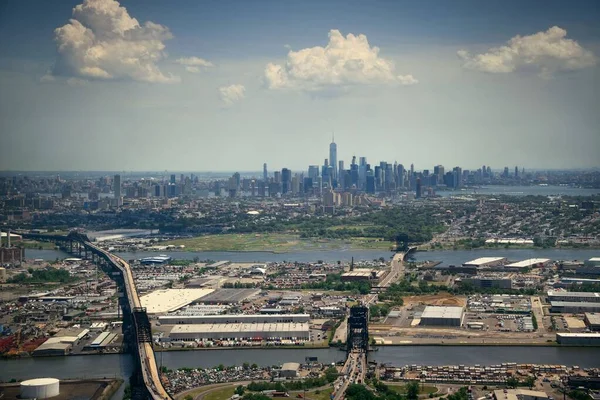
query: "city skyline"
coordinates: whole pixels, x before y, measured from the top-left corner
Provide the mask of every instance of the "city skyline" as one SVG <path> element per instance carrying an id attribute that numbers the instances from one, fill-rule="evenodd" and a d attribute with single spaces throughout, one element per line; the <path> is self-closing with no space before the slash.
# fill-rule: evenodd
<path id="1" fill-rule="evenodd" d="M 475 1 L 460 1 L 448 9 L 443 2 L 423 3 L 398 2 L 373 5 L 357 2 L 282 4 L 272 1 L 199 4 L 187 0 L 172 8 L 154 0 L 143 4 L 105 0 L 38 2 L 34 13 L 26 3 L 7 3 L 0 6 L 0 128 L 5 146 L 0 146 L 0 170 L 112 170 L 243 171 L 259 169 L 263 162 L 297 170 L 331 157 L 321 150 L 335 132 L 339 146 L 337 160 L 350 160 L 353 155 L 423 165 L 524 165 L 540 169 L 591 168 L 600 166 L 598 124 L 598 57 L 600 50 L 599 12 L 594 1 L 578 1 L 576 8 L 561 2 L 547 2 L 543 8 L 515 1 L 483 5 Z"/>

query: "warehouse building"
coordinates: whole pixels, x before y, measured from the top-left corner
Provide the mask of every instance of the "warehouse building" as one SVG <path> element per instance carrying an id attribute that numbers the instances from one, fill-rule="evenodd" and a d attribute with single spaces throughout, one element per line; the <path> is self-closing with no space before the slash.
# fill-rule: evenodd
<path id="1" fill-rule="evenodd" d="M 469 261 L 463 264 L 463 266 L 468 267 L 482 268 L 483 267 L 492 267 L 496 266 L 503 265 L 507 262 L 507 257 L 482 257 L 474 260 Z"/>
<path id="2" fill-rule="evenodd" d="M 584 264 L 587 267 L 600 267 L 600 257 L 593 257 L 586 261 Z"/>
<path id="3" fill-rule="evenodd" d="M 600 303 L 600 293 L 582 292 L 570 292 L 562 290 L 557 291 L 553 290 L 549 290 L 547 293 L 548 301 L 579 302 L 595 302 Z"/>
<path id="4" fill-rule="evenodd" d="M 258 323 L 308 323 L 310 319 L 310 314 L 281 314 L 277 315 L 261 314 L 225 314 L 223 315 L 198 315 L 194 316 L 178 315 L 160 316 L 158 320 L 163 325 L 180 325 L 203 324 L 224 324 L 243 323 L 247 324 Z"/>
<path id="5" fill-rule="evenodd" d="M 575 302 L 555 301 L 551 301 L 551 312 L 556 313 L 584 313 L 589 312 L 591 313 L 600 312 L 600 303 L 584 302 Z"/>
<path id="6" fill-rule="evenodd" d="M 462 279 L 463 283 L 472 285 L 479 288 L 495 288 L 512 289 L 512 280 L 507 277 L 481 276 L 476 276 Z"/>
<path id="7" fill-rule="evenodd" d="M 213 292 L 213 289 L 161 289 L 142 296 L 140 299 L 142 306 L 146 308 L 148 314 L 160 314 L 175 311 Z"/>
<path id="8" fill-rule="evenodd" d="M 586 326 L 592 331 L 600 331 L 600 314 L 593 313 L 589 312 L 587 312 L 584 319 Z"/>
<path id="9" fill-rule="evenodd" d="M 283 364 L 281 369 L 279 372 L 279 377 L 284 378 L 296 378 L 298 375 L 300 368 L 300 364 L 295 362 L 289 362 Z"/>
<path id="10" fill-rule="evenodd" d="M 172 341 L 218 340 L 298 340 L 305 341 L 309 340 L 309 322 L 288 322 L 286 323 L 226 323 L 196 324 L 174 325 L 168 337 Z"/>
<path id="11" fill-rule="evenodd" d="M 420 325 L 429 326 L 461 326 L 464 318 L 464 311 L 462 307 L 436 306 L 427 306 L 423 312 L 420 319 Z"/>
<path id="12" fill-rule="evenodd" d="M 563 345 L 586 346 L 600 346 L 600 333 L 556 333 L 556 339 L 557 343 Z"/>
<path id="13" fill-rule="evenodd" d="M 546 258 L 533 258 L 505 265 L 505 269 L 519 271 L 524 269 L 533 268 L 542 268 L 548 266 L 551 260 Z"/>
<path id="14" fill-rule="evenodd" d="M 250 298 L 254 297 L 260 293 L 260 289 L 241 289 L 225 288 L 223 289 L 218 289 L 213 292 L 206 295 L 197 300 L 199 302 L 205 304 L 238 304 Z"/>
<path id="15" fill-rule="evenodd" d="M 341 279 L 343 282 L 360 281 L 378 280 L 384 275 L 384 271 L 373 270 L 369 269 L 355 269 L 357 270 L 350 271 L 342 274 Z"/>

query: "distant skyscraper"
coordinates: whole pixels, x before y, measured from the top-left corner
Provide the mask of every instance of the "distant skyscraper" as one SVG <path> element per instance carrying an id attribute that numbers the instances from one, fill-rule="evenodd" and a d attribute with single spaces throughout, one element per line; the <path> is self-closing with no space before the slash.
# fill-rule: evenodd
<path id="1" fill-rule="evenodd" d="M 421 180 L 422 179 L 418 178 L 416 180 L 416 186 L 415 184 L 416 192 L 416 198 L 419 199 L 421 198 L 421 190 L 422 192 L 421 184 Z"/>
<path id="2" fill-rule="evenodd" d="M 291 191 L 291 185 L 292 181 L 291 170 L 287 169 L 288 168 L 283 168 L 281 172 L 282 188 L 282 194 L 285 194 Z"/>
<path id="3" fill-rule="evenodd" d="M 170 182 L 171 184 L 175 184 L 176 182 L 176 176 L 175 174 L 171 174 L 170 178 Z"/>
<path id="4" fill-rule="evenodd" d="M 114 176 L 113 185 L 114 196 L 116 199 L 120 199 L 121 195 L 121 178 L 119 174 L 118 174 Z"/>
<path id="5" fill-rule="evenodd" d="M 334 136 L 332 134 L 332 141 L 329 148 L 329 163 L 333 168 L 333 177 L 331 178 L 337 178 L 338 171 L 337 168 L 338 167 L 337 162 L 337 146 L 334 140 Z"/>
<path id="6" fill-rule="evenodd" d="M 266 183 L 268 179 L 267 163 L 264 163 L 263 166 L 263 179 Z"/>

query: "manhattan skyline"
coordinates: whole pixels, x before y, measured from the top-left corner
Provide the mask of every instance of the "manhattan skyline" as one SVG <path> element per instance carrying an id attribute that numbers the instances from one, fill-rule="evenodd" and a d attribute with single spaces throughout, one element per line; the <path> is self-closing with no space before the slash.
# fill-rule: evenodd
<path id="1" fill-rule="evenodd" d="M 181 2 L 175 7 L 152 1 L 142 5 L 127 1 L 79 1 L 35 2 L 35 11 L 27 4 L 9 1 L 0 6 L 0 115 L 0 170 L 27 171 L 55 170 L 160 171 L 259 171 L 264 162 L 275 168 L 287 167 L 295 171 L 322 164 L 334 131 L 337 144 L 336 159 L 348 165 L 353 156 L 427 168 L 437 165 L 474 167 L 485 164 L 497 169 L 517 165 L 530 169 L 591 168 L 600 166 L 598 59 L 600 44 L 599 12 L 593 1 L 547 2 L 539 9 L 532 3 L 510 2 L 494 5 L 462 0 L 450 8 L 441 3 L 377 3 L 345 2 L 282 4 L 271 1 L 210 3 Z"/>

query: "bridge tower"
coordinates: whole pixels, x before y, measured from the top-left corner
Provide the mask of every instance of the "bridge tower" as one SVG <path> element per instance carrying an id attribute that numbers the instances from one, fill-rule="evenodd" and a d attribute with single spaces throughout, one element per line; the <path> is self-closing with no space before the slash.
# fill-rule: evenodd
<path id="1" fill-rule="evenodd" d="M 369 308 L 360 304 L 359 306 L 353 306 L 350 310 L 350 315 L 348 319 L 347 338 L 347 352 L 354 350 L 359 350 L 365 353 L 367 353 L 369 345 L 368 325 L 369 313 Z"/>

